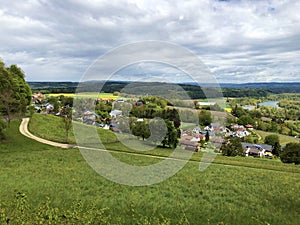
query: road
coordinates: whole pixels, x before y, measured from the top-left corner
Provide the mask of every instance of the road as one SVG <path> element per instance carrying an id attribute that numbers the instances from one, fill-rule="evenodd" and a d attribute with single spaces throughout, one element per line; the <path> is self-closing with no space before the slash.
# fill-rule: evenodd
<path id="1" fill-rule="evenodd" d="M 72 148 L 76 147 L 76 146 L 68 144 L 64 144 L 51 141 L 38 137 L 30 133 L 28 129 L 29 118 L 23 118 L 19 128 L 20 133 L 29 138 L 37 141 L 41 143 L 42 143 L 53 146 L 63 148 Z"/>

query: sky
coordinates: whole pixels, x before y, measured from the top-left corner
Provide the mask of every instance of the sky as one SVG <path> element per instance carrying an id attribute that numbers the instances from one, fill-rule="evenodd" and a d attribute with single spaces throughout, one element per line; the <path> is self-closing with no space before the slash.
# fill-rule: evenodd
<path id="1" fill-rule="evenodd" d="M 183 47 L 196 55 L 218 81 L 222 83 L 271 82 L 300 82 L 300 0 L 211 0 L 171 1 L 152 0 L 147 1 L 135 0 L 122 1 L 110 0 L 65 0 L 61 1 L 49 0 L 16 0 L 12 1 L 0 0 L 0 57 L 7 65 L 16 64 L 22 68 L 26 75 L 26 81 L 80 81 L 85 72 L 98 58 L 119 47 L 131 43 L 154 40 L 170 43 Z M 132 76 L 148 73 L 158 74 L 162 76 L 175 76 L 180 83 L 180 72 L 175 68 L 157 63 L 137 62 L 135 64 L 119 70 L 118 78 L 126 80 L 130 80 Z M 157 49 L 156 54 L 160 55 L 162 50 Z"/>

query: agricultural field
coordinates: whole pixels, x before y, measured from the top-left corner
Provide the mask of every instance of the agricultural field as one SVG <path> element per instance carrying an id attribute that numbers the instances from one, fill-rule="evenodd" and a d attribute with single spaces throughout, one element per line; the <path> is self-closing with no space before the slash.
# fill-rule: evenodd
<path id="1" fill-rule="evenodd" d="M 101 98 L 105 100 L 110 99 L 116 100 L 118 96 L 115 96 L 111 93 L 106 93 L 88 92 L 77 93 L 76 96 L 76 97 L 81 98 L 92 98 L 96 99 L 97 98 Z M 46 98 L 48 96 L 57 97 L 61 95 L 63 95 L 67 97 L 74 97 L 75 95 L 76 94 L 70 93 L 52 93 L 50 94 L 46 94 Z"/>
<path id="2" fill-rule="evenodd" d="M 255 163 L 260 163 L 260 169 L 241 166 L 237 166 L 214 163 L 203 172 L 199 172 L 197 162 L 191 161 L 177 174 L 164 182 L 150 186 L 134 187 L 117 184 L 105 179 L 93 171 L 85 161 L 77 149 L 64 150 L 35 142 L 20 135 L 18 129 L 20 121 L 15 120 L 7 131 L 8 138 L 5 143 L 0 143 L 0 152 L 1 156 L 0 165 L 0 180 L 0 220 L 3 225 L 8 219 L 10 224 L 68 224 L 88 224 L 88 222 L 106 224 L 290 224 L 298 224 L 300 217 L 299 205 L 300 201 L 300 168 L 293 165 L 285 165 L 275 161 L 271 163 L 275 169 L 269 169 L 268 161 L 258 161 L 253 159 Z M 138 162 L 142 164 L 150 164 L 155 163 L 159 160 L 142 156 L 135 156 L 119 154 L 118 159 L 131 164 Z M 234 160 L 242 162 L 241 158 L 235 158 Z M 252 159 L 246 159 L 248 164 Z"/>

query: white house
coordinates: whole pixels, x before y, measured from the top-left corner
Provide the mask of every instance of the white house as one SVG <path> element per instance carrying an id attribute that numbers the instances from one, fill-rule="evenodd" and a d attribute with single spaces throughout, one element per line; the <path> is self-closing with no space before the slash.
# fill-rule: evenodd
<path id="1" fill-rule="evenodd" d="M 115 118 L 122 115 L 122 111 L 120 110 L 113 110 L 110 112 L 110 116 L 114 118 Z"/>

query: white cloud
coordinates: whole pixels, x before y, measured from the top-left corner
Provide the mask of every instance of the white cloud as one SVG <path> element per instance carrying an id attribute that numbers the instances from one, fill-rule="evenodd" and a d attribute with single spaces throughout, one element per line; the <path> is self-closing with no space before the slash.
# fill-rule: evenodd
<path id="1" fill-rule="evenodd" d="M 31 0 L 23 1 L 0 1 L 0 57 L 8 64 L 16 63 L 20 65 L 26 73 L 28 80 L 79 80 L 84 71 L 97 57 L 122 44 L 145 40 L 160 40 L 173 42 L 189 49 L 194 53 L 210 68 L 220 82 L 285 81 L 299 81 L 300 75 L 299 68 L 300 36 L 300 2 L 296 0 L 272 0 L 266 1 L 252 0 L 237 0 L 219 1 L 215 0 L 171 1 L 142 1 L 90 0 L 86 1 L 74 0 L 57 1 L 39 0 Z M 162 68 L 156 68 L 163 74 L 174 73 Z"/>

